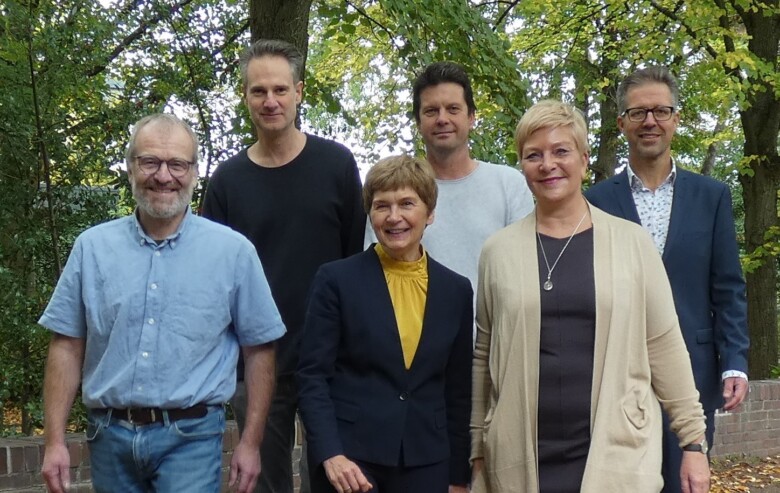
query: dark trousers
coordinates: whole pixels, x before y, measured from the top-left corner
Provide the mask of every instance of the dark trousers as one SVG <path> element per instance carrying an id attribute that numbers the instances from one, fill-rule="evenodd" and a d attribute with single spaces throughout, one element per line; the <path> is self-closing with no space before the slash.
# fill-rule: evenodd
<path id="1" fill-rule="evenodd" d="M 295 420 L 298 404 L 297 388 L 293 375 L 277 377 L 275 393 L 270 407 L 260 451 L 261 459 L 261 473 L 254 493 L 293 493 L 292 453 L 295 442 Z M 231 403 L 239 429 L 243 432 L 246 416 L 246 389 L 243 382 L 239 382 Z M 310 493 L 309 476 L 306 458 L 306 444 L 304 440 L 299 468 L 300 480 L 300 493 Z"/>
<path id="2" fill-rule="evenodd" d="M 663 438 L 663 456 L 662 473 L 664 482 L 664 486 L 661 493 L 681 493 L 680 469 L 681 465 L 683 452 L 679 446 L 679 441 L 677 437 L 669 428 L 669 421 L 665 412 L 663 418 L 664 435 Z M 715 427 L 714 418 L 714 411 L 705 413 L 706 421 L 706 438 L 710 448 L 713 443 Z"/>
<path id="3" fill-rule="evenodd" d="M 373 486 L 370 493 L 447 493 L 449 486 L 449 461 L 445 460 L 434 464 L 415 467 L 401 466 L 383 466 L 354 460 L 354 462 L 359 466 L 367 479 Z M 319 464 L 312 472 L 311 481 L 311 493 L 333 493 L 337 491 L 328 480 L 323 465 Z"/>

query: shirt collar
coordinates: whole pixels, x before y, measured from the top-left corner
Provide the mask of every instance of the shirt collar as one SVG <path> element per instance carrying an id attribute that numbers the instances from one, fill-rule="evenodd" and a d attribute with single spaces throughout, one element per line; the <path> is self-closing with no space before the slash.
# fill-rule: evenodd
<path id="1" fill-rule="evenodd" d="M 171 249 L 175 248 L 179 238 L 184 232 L 193 215 L 189 206 L 188 205 L 183 218 L 176 231 L 161 241 L 155 240 L 146 234 L 138 218 L 138 209 L 137 206 L 133 214 L 133 222 L 135 226 L 135 239 L 138 241 L 140 245 L 148 244 L 153 246 L 156 248 L 161 248 L 168 245 Z"/>
<path id="2" fill-rule="evenodd" d="M 646 188 L 640 177 L 634 172 L 629 163 L 627 166 L 627 175 L 629 183 L 631 189 L 635 189 L 642 190 Z M 672 167 L 670 173 L 662 183 L 661 185 L 670 184 L 674 184 L 677 175 L 676 170 L 676 166 L 673 160 L 672 163 Z"/>

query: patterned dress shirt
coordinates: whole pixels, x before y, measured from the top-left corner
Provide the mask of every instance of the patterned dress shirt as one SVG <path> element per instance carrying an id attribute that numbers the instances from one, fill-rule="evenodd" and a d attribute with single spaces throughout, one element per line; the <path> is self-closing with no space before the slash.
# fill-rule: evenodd
<path id="1" fill-rule="evenodd" d="M 676 167 L 673 163 L 670 173 L 658 188 L 652 190 L 646 187 L 639 176 L 634 173 L 629 164 L 627 168 L 627 172 L 632 195 L 642 226 L 651 236 L 660 254 L 663 255 L 670 221 L 674 189 L 674 182 L 676 178 Z"/>

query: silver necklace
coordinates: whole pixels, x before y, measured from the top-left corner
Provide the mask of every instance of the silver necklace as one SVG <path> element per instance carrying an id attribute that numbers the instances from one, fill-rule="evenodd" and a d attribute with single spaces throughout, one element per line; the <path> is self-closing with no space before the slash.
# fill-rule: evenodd
<path id="1" fill-rule="evenodd" d="M 562 255 L 577 232 L 577 231 L 588 214 L 588 209 L 581 218 L 571 235 L 558 255 L 551 268 L 549 263 L 538 230 L 538 226 L 536 232 L 539 243 L 548 272 L 546 281 L 543 284 L 543 289 L 550 292 L 553 288 L 553 284 L 551 280 L 551 275 Z"/>

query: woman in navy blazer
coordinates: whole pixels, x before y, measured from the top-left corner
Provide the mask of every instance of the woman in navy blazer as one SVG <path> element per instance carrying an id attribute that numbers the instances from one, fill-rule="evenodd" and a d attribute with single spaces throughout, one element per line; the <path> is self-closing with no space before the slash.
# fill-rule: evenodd
<path id="1" fill-rule="evenodd" d="M 437 187 L 428 162 L 407 156 L 396 156 L 380 161 L 368 173 L 363 193 L 364 203 L 379 243 L 352 257 L 323 265 L 314 279 L 311 290 L 297 375 L 301 414 L 307 434 L 311 487 L 313 492 L 352 492 L 445 493 L 449 490 L 464 492 L 469 481 L 469 424 L 471 391 L 472 311 L 472 292 L 469 281 L 428 257 L 420 243 L 425 227 L 433 221 Z"/>

